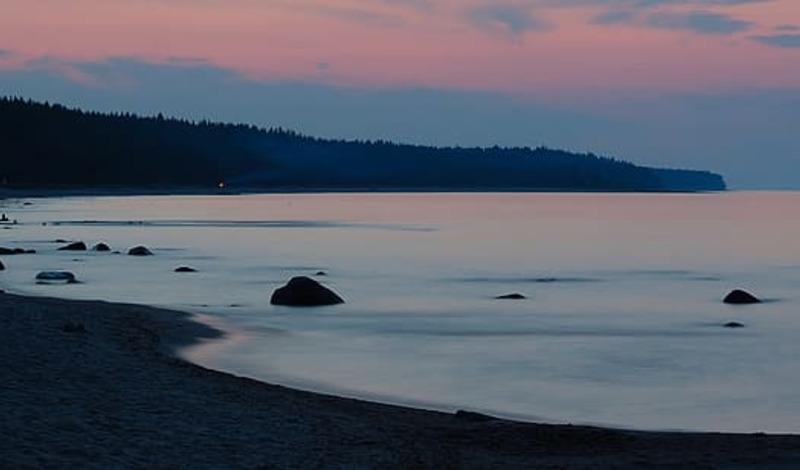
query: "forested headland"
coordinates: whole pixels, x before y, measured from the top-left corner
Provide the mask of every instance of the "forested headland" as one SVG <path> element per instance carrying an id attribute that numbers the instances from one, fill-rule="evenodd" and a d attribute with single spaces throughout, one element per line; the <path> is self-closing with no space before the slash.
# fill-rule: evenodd
<path id="1" fill-rule="evenodd" d="M 279 128 L 264 129 L 251 125 L 165 118 L 161 115 L 144 117 L 128 113 L 101 113 L 70 109 L 59 104 L 41 103 L 19 98 L 0 98 L 0 184 L 6 188 L 73 189 L 170 189 L 201 190 L 215 188 L 222 182 L 232 191 L 304 191 L 341 190 L 410 191 L 418 190 L 467 191 L 516 190 L 631 191 L 696 191 L 725 190 L 723 177 L 708 171 L 652 168 L 590 153 L 576 153 L 542 147 L 437 147 L 380 141 L 357 141 L 322 139 Z"/>

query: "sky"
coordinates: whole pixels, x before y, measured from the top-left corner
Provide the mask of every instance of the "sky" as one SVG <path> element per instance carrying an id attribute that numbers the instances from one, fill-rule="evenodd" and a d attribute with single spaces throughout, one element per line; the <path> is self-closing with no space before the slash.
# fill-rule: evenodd
<path id="1" fill-rule="evenodd" d="M 474 146 L 545 146 L 612 156 L 645 165 L 713 170 L 722 174 L 732 189 L 800 189 L 800 0 L 3 0 L 0 10 L 0 93 L 101 111 L 123 111 L 284 127 L 315 136 L 354 139 L 382 139 L 421 144 Z"/>

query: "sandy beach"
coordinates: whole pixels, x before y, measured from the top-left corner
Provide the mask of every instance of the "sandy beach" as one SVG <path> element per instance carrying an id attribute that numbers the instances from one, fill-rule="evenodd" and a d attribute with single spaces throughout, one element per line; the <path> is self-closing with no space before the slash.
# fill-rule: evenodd
<path id="1" fill-rule="evenodd" d="M 0 465 L 4 467 L 194 467 L 355 468 L 487 468 L 491 467 L 602 468 L 672 467 L 735 468 L 795 468 L 800 460 L 800 436 L 786 435 L 648 432 L 516 422 L 467 413 L 452 414 L 386 405 L 294 390 L 206 369 L 175 357 L 175 348 L 206 338 L 218 337 L 222 333 L 192 320 L 190 314 L 135 305 L 25 297 L 6 293 L 0 296 L 0 367 L 4 381 L 0 393 Z"/>

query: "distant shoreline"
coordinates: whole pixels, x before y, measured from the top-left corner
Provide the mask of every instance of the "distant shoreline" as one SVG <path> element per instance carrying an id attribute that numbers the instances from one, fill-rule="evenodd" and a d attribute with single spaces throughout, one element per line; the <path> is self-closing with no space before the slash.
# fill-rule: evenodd
<path id="1" fill-rule="evenodd" d="M 221 336 L 221 332 L 194 321 L 188 313 L 136 305 L 0 294 L 3 325 L 0 335 L 0 366 L 4 371 L 4 386 L 0 388 L 0 464 L 7 466 L 146 466 L 237 467 L 274 466 L 285 468 L 365 466 L 369 468 L 469 468 L 510 467 L 631 468 L 651 465 L 682 466 L 793 468 L 800 459 L 800 435 L 696 433 L 630 431 L 584 426 L 523 423 L 467 412 L 454 414 L 390 405 L 295 390 L 207 369 L 173 357 L 174 348 Z"/>
<path id="2" fill-rule="evenodd" d="M 385 188 L 363 187 L 303 187 L 287 186 L 271 188 L 251 187 L 218 189 L 214 188 L 184 187 L 154 188 L 114 187 L 94 188 L 0 188 L 0 199 L 43 198 L 61 197 L 148 196 L 204 196 L 227 195 L 280 194 L 364 194 L 417 193 L 421 194 L 434 193 L 539 193 L 640 194 L 696 194 L 729 192 L 729 190 L 593 190 L 582 188 L 550 188 L 504 187 L 471 188 L 467 187 L 393 187 Z"/>

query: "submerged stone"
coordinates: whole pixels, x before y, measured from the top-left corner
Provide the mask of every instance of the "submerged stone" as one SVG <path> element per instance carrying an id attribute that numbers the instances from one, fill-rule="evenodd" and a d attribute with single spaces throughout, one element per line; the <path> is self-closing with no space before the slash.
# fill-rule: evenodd
<path id="1" fill-rule="evenodd" d="M 180 266 L 176 268 L 175 267 L 174 272 L 179 273 L 193 273 L 198 271 L 194 268 L 187 266 Z"/>
<path id="2" fill-rule="evenodd" d="M 85 251 L 87 248 L 86 244 L 82 241 L 78 241 L 80 242 L 74 242 L 64 246 L 63 246 L 57 249 L 60 251 Z"/>
<path id="3" fill-rule="evenodd" d="M 68 271 L 41 271 L 36 275 L 35 280 L 42 282 L 57 282 L 76 283 L 77 281 L 75 276 L 72 272 Z"/>
<path id="4" fill-rule="evenodd" d="M 528 298 L 524 295 L 519 293 L 510 293 L 508 294 L 500 295 L 495 297 L 495 299 L 506 300 L 519 300 Z"/>

